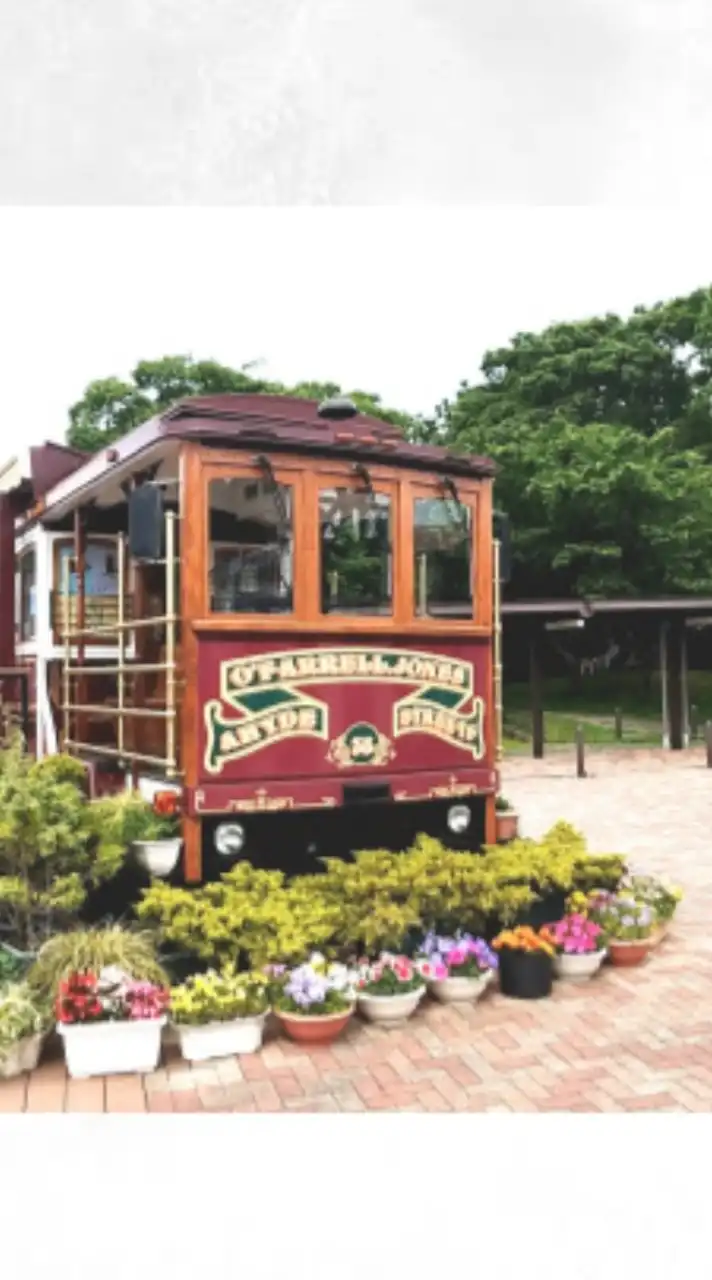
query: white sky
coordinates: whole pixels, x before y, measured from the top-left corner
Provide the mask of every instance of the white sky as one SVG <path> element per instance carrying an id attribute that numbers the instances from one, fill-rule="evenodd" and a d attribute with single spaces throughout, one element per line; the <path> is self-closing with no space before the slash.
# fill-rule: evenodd
<path id="1" fill-rule="evenodd" d="M 161 210 L 0 209 L 0 348 L 3 366 L 3 411 L 0 423 L 0 462 L 24 444 L 62 437 L 68 409 L 92 379 L 127 375 L 138 359 L 181 353 L 237 365 L 258 359 L 266 375 L 289 382 L 304 378 L 327 379 L 381 394 L 388 404 L 427 413 L 464 378 L 475 380 L 484 350 L 505 342 L 517 331 L 662 300 L 712 283 L 712 238 L 705 213 L 642 210 L 522 208 L 448 211 L 171 209 Z"/>

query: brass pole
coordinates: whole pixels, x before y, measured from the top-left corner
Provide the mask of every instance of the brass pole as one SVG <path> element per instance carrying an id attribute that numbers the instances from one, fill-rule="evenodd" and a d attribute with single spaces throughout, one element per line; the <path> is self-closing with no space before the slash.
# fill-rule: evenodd
<path id="1" fill-rule="evenodd" d="M 500 541 L 496 539 L 493 542 L 493 571 L 494 605 L 494 686 L 496 737 L 495 759 L 497 764 L 501 763 L 503 756 L 502 738 L 503 734 L 502 664 L 501 584 L 500 579 Z"/>
<path id="2" fill-rule="evenodd" d="M 63 562 L 62 575 L 62 618 L 64 633 L 64 665 L 62 681 L 63 695 L 63 745 L 65 749 L 71 735 L 70 720 L 71 688 L 71 678 L 70 674 L 71 662 L 70 626 L 69 618 L 70 557 L 65 557 Z"/>
<path id="3" fill-rule="evenodd" d="M 125 537 L 122 533 L 117 536 L 117 571 L 118 583 L 117 640 L 118 653 L 117 692 L 118 713 L 117 734 L 117 747 L 121 758 L 125 747 L 124 732 L 125 688 L 125 632 L 123 628 L 125 607 Z"/>
<path id="4" fill-rule="evenodd" d="M 176 698 L 175 661 L 176 652 L 175 591 L 175 525 L 176 515 L 169 511 L 166 515 L 166 613 L 167 617 L 166 628 L 166 735 L 167 777 L 173 777 L 176 771 Z"/>

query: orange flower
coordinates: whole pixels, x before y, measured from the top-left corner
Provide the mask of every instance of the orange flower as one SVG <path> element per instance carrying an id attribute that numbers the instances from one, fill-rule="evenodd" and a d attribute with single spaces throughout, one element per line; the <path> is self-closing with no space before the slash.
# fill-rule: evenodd
<path id="1" fill-rule="evenodd" d="M 169 791 L 155 793 L 153 801 L 153 808 L 155 813 L 161 817 L 172 817 L 178 812 L 178 798 L 175 792 Z"/>

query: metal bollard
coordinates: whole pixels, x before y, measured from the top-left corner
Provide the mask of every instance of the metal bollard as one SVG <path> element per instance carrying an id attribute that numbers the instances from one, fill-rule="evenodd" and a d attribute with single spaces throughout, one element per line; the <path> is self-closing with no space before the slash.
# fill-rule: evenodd
<path id="1" fill-rule="evenodd" d="M 585 765 L 585 747 L 584 730 L 582 724 L 577 724 L 575 732 L 576 758 L 576 769 L 578 778 L 585 778 L 587 775 Z"/>
<path id="2" fill-rule="evenodd" d="M 623 730 L 622 711 L 620 707 L 616 707 L 614 712 L 615 724 L 615 734 L 616 740 L 621 741 L 623 736 Z"/>
<path id="3" fill-rule="evenodd" d="M 696 704 L 692 704 L 690 707 L 689 728 L 690 734 L 690 738 L 693 742 L 697 739 L 699 730 L 699 712 Z"/>
<path id="4" fill-rule="evenodd" d="M 707 721 L 705 725 L 706 758 L 706 763 L 708 768 L 712 768 L 712 722 Z"/>

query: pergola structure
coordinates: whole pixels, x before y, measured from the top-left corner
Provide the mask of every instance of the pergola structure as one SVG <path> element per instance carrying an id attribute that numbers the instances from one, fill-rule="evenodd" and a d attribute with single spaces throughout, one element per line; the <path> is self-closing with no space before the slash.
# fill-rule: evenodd
<path id="1" fill-rule="evenodd" d="M 547 632 L 584 628 L 592 620 L 626 623 L 649 641 L 655 639 L 658 648 L 661 685 L 662 745 L 673 750 L 683 749 L 690 743 L 690 722 L 688 688 L 687 643 L 688 628 L 712 625 L 712 597 L 663 597 L 648 599 L 580 599 L 513 601 L 503 602 L 501 606 L 505 637 L 515 619 L 520 623 L 522 638 L 528 643 L 531 702 L 533 754 L 536 759 L 544 754 L 544 717 L 542 649 Z"/>

